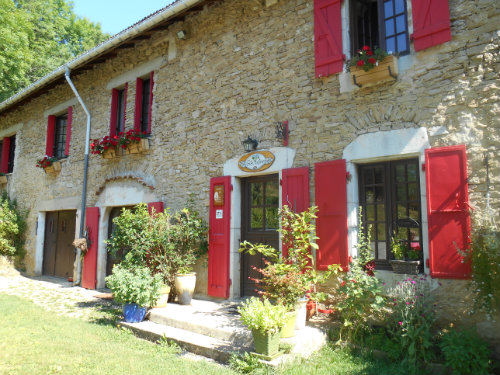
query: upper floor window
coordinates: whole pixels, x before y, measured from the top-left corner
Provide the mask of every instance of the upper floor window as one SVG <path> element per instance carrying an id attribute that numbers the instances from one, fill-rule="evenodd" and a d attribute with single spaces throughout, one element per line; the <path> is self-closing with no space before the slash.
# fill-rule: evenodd
<path id="1" fill-rule="evenodd" d="M 1 151 L 0 154 L 0 173 L 12 173 L 14 168 L 14 162 L 16 143 L 16 136 L 14 135 L 12 136 L 3 138 L 2 142 L 0 142 Z"/>
<path id="2" fill-rule="evenodd" d="M 151 111 L 152 103 L 153 75 L 152 71 L 147 78 L 136 78 L 136 96 L 135 109 L 134 128 L 142 132 L 151 133 Z"/>
<path id="3" fill-rule="evenodd" d="M 68 119 L 68 115 L 66 114 L 60 116 L 56 116 L 55 122 L 54 143 L 53 155 L 59 159 L 66 157 L 65 148 L 66 150 L 66 135 Z"/>
<path id="4" fill-rule="evenodd" d="M 110 135 L 113 136 L 125 131 L 126 107 L 127 97 L 128 85 L 126 82 L 124 88 L 112 90 L 111 110 L 110 127 Z"/>
<path id="5" fill-rule="evenodd" d="M 409 43 L 407 17 L 406 0 L 350 0 L 350 9 L 351 53 L 355 53 L 366 45 L 374 48 L 378 46 L 389 53 L 405 54 L 409 52 Z"/>

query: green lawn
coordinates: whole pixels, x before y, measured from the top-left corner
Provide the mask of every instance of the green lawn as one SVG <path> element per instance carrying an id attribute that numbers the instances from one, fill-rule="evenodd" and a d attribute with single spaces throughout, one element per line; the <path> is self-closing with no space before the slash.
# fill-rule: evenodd
<path id="1" fill-rule="evenodd" d="M 218 374 L 237 374 L 226 367 L 204 361 L 195 361 L 175 355 L 171 347 L 153 344 L 137 338 L 126 330 L 115 328 L 112 311 L 96 312 L 96 323 L 90 323 L 84 320 L 54 315 L 31 302 L 17 297 L 0 294 L 0 374 L 107 374 L 138 374 Z M 335 349 L 328 346 L 307 360 L 299 360 L 276 370 L 276 374 L 318 375 L 353 374 L 403 374 L 408 373 L 400 364 L 377 360 L 366 354 L 359 354 L 346 349 Z M 256 373 L 272 373 L 261 369 L 257 369 Z"/>
<path id="2" fill-rule="evenodd" d="M 31 302 L 17 297 L 0 294 L 0 374 L 101 374 L 135 374 L 215 374 L 219 375 L 235 373 L 224 367 L 204 361 L 195 361 L 176 356 L 169 348 L 138 339 L 127 331 L 118 329 L 111 324 L 96 324 L 72 318 L 57 316 L 44 310 Z"/>

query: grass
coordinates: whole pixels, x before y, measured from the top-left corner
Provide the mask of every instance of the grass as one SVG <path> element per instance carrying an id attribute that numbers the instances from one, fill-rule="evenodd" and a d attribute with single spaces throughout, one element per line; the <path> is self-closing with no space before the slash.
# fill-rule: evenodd
<path id="1" fill-rule="evenodd" d="M 0 326 L 0 374 L 94 374 L 103 373 L 108 375 L 129 373 L 136 374 L 157 374 L 161 373 L 184 374 L 234 374 L 236 373 L 222 366 L 204 361 L 196 361 L 180 357 L 175 354 L 177 350 L 170 345 L 158 345 L 138 339 L 125 329 L 118 329 L 102 320 L 100 325 L 73 318 L 59 316 L 44 310 L 31 302 L 17 297 L 0 294 L 0 314 L 2 322 Z"/>

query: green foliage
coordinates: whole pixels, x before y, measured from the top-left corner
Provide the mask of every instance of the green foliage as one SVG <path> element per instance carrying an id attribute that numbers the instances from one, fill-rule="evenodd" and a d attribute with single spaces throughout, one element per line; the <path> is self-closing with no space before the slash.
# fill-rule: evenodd
<path id="1" fill-rule="evenodd" d="M 126 254 L 124 262 L 129 265 L 146 266 L 155 274 L 161 274 L 164 282 L 173 289 L 175 273 L 188 273 L 196 261 L 207 250 L 207 225 L 201 218 L 198 212 L 189 207 L 172 214 L 168 208 L 163 212 L 149 215 L 146 204 L 140 204 L 133 210 L 124 209 L 121 215 L 114 219 L 115 229 L 107 243 L 109 252 L 115 254 L 122 249 Z"/>
<path id="2" fill-rule="evenodd" d="M 261 375 L 273 374 L 274 370 L 269 366 L 260 361 L 257 357 L 247 352 L 242 354 L 236 353 L 232 353 L 228 363 L 229 367 L 233 370 L 239 373 L 244 374 Z"/>
<path id="3" fill-rule="evenodd" d="M 389 293 L 392 303 L 392 314 L 389 320 L 389 326 L 394 340 L 398 342 L 401 348 L 405 353 L 405 361 L 415 369 L 420 361 L 428 362 L 434 358 L 432 327 L 435 321 L 435 313 L 433 309 L 433 301 L 430 292 L 427 276 L 423 275 L 415 278 L 410 278 L 397 283 L 396 287 L 390 290 Z"/>
<path id="4" fill-rule="evenodd" d="M 365 228 L 363 222 L 363 216 L 362 207 L 359 207 L 359 218 L 358 231 L 357 235 L 358 239 L 356 246 L 357 250 L 357 257 L 359 260 L 359 264 L 363 266 L 370 262 L 374 260 L 373 251 L 371 245 L 371 226 L 369 226 L 365 235 Z"/>
<path id="5" fill-rule="evenodd" d="M 267 298 L 261 299 L 255 297 L 251 297 L 250 300 L 244 301 L 241 306 L 238 307 L 238 311 L 241 316 L 241 321 L 251 330 L 259 331 L 264 334 L 271 333 L 278 333 L 284 325 L 286 319 L 285 317 L 287 310 L 282 304 L 275 305 L 271 304 Z"/>
<path id="6" fill-rule="evenodd" d="M 380 317 L 385 305 L 385 300 L 382 293 L 382 284 L 378 278 L 369 275 L 358 258 L 354 258 L 350 263 L 349 270 L 343 279 L 338 289 L 339 295 L 339 299 L 335 307 L 340 311 L 342 324 L 340 332 L 340 339 L 346 339 L 350 341 L 360 340 L 366 332 L 370 331 L 370 321 L 371 319 Z"/>
<path id="7" fill-rule="evenodd" d="M 176 355 L 182 353 L 182 349 L 175 341 L 171 340 L 169 340 L 164 334 L 162 337 L 157 343 L 160 350 L 163 354 Z"/>
<path id="8" fill-rule="evenodd" d="M 473 217 L 470 247 L 464 251 L 457 249 L 461 255 L 465 257 L 465 261 L 471 263 L 471 279 L 470 288 L 476 295 L 474 307 L 478 310 L 483 311 L 493 316 L 497 315 L 500 311 L 500 230 L 496 221 L 491 211 L 483 212 L 477 209 Z"/>
<path id="9" fill-rule="evenodd" d="M 6 99 L 24 87 L 42 77 L 59 66 L 107 39 L 109 35 L 102 32 L 99 24 L 95 24 L 85 18 L 77 17 L 73 12 L 73 5 L 71 1 L 65 0 L 0 0 L 0 102 Z"/>
<path id="10" fill-rule="evenodd" d="M 404 260 L 405 258 L 406 251 L 406 247 L 402 242 L 397 239 L 393 237 L 391 240 L 391 249 L 394 256 L 396 260 Z"/>
<path id="11" fill-rule="evenodd" d="M 259 287 L 263 289 L 260 294 L 287 307 L 288 311 L 293 311 L 298 300 L 304 297 L 305 293 L 309 292 L 314 300 L 321 300 L 324 296 L 314 291 L 315 285 L 322 283 L 332 275 L 337 273 L 340 267 L 336 265 L 330 266 L 328 271 L 320 273 L 316 271 L 315 261 L 311 249 L 318 249 L 318 245 L 312 241 L 317 239 L 313 222 L 316 217 L 317 207 L 311 207 L 302 213 L 294 213 L 285 205 L 280 212 L 281 222 L 281 234 L 283 246 L 287 247 L 288 255 L 282 257 L 278 250 L 264 244 L 254 244 L 244 241 L 241 245 L 240 252 L 247 252 L 252 255 L 259 253 L 265 257 L 265 268 L 255 268 L 263 276 L 259 279 L 253 279 Z"/>
<path id="12" fill-rule="evenodd" d="M 0 198 L 0 255 L 15 256 L 19 259 L 22 259 L 25 253 L 24 245 L 25 241 L 26 221 L 26 213 L 20 210 L 15 200 L 11 201 L 5 191 Z"/>
<path id="13" fill-rule="evenodd" d="M 486 343 L 479 337 L 475 331 L 469 330 L 458 331 L 453 328 L 443 334 L 439 345 L 443 354 L 446 366 L 452 369 L 454 374 L 488 374 L 491 362 L 490 357 L 490 351 Z"/>
<path id="14" fill-rule="evenodd" d="M 113 273 L 106 278 L 106 283 L 112 291 L 114 299 L 118 302 L 123 304 L 130 303 L 135 303 L 142 307 L 152 306 L 158 300 L 162 283 L 161 275 L 158 274 L 153 276 L 148 268 L 136 266 L 129 268 L 126 265 L 118 264 L 113 267 Z"/>

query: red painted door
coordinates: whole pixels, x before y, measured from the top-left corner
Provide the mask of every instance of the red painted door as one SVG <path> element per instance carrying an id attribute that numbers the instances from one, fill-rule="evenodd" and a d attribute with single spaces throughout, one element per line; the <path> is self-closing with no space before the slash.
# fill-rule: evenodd
<path id="1" fill-rule="evenodd" d="M 85 217 L 86 229 L 88 232 L 88 240 L 90 243 L 88 250 L 84 257 L 83 263 L 82 280 L 81 284 L 83 288 L 91 289 L 95 289 L 97 281 L 96 277 L 97 269 L 98 241 L 100 212 L 99 207 L 87 207 Z"/>
<path id="2" fill-rule="evenodd" d="M 470 224 L 467 173 L 466 145 L 452 146 L 427 149 L 425 154 L 426 158 L 426 177 L 429 242 L 429 260 L 431 277 L 461 279 L 468 278 L 470 273 L 470 263 L 462 263 L 462 258 L 456 248 L 466 249 L 470 235 Z"/>
<path id="3" fill-rule="evenodd" d="M 228 298 L 229 294 L 230 281 L 229 272 L 230 239 L 231 197 L 231 176 L 220 177 L 212 178 L 210 182 L 209 235 L 208 274 L 208 295 L 215 297 Z"/>

